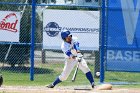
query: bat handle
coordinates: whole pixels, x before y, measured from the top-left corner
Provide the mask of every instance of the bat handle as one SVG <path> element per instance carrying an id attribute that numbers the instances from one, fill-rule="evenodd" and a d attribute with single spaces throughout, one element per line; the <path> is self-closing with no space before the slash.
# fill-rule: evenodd
<path id="1" fill-rule="evenodd" d="M 76 78 L 79 66 L 80 61 L 79 63 L 78 61 L 76 69 L 72 78 L 72 82 L 74 82 Z"/>

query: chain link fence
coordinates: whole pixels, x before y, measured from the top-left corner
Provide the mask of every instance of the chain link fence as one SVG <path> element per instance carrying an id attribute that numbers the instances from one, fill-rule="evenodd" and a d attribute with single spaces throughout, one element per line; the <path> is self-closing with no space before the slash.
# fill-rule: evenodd
<path id="1" fill-rule="evenodd" d="M 7 84 L 9 80 L 10 82 L 17 79 L 17 81 L 24 80 L 23 76 L 20 75 L 20 74 L 25 72 L 27 74 L 26 77 L 29 73 L 29 69 L 30 65 L 29 63 L 30 55 L 30 44 L 31 22 L 31 6 L 28 5 L 30 4 L 26 4 L 24 3 L 27 3 L 27 0 L 17 0 L 16 2 L 13 0 L 2 0 L 4 1 L 0 1 L 1 21 L 0 19 L 1 23 L 0 22 L 1 27 L 0 28 L 1 32 L 1 36 L 5 35 L 5 40 L 7 40 L 8 37 L 6 36 L 9 36 L 4 34 L 8 32 L 11 33 L 15 33 L 17 32 L 12 32 L 16 27 L 18 23 L 15 22 L 18 21 L 19 23 L 19 19 L 17 18 L 20 14 L 21 19 L 20 20 L 20 29 L 19 42 L 15 42 L 11 40 L 15 37 L 10 38 L 10 40 L 5 42 L 5 41 L 1 41 L 0 44 L 0 62 L 1 66 L 0 68 L 2 75 L 3 73 L 4 80 L 4 84 Z M 25 66 L 27 64 L 29 65 L 27 69 Z M 14 4 L 15 3 L 17 4 Z M 13 21 L 10 21 L 11 20 Z"/>
<path id="2" fill-rule="evenodd" d="M 20 21 L 20 25 L 19 42 L 12 42 L 8 41 L 8 42 L 1 41 L 0 44 L 0 66 L 1 74 L 3 75 L 4 79 L 4 85 L 26 85 L 33 86 L 44 85 L 52 83 L 55 78 L 59 75 L 60 75 L 63 69 L 64 65 L 64 57 L 62 51 L 59 49 L 43 49 L 43 10 L 47 8 L 48 9 L 70 10 L 96 11 L 99 9 L 97 8 L 69 6 L 62 6 L 58 5 L 58 6 L 53 5 L 49 6 L 47 4 L 51 3 L 55 3 L 57 2 L 46 0 L 47 1 L 43 0 L 42 1 L 38 0 L 35 2 L 37 3 L 36 8 L 36 17 L 35 22 L 36 26 L 34 36 L 35 34 L 35 39 L 34 62 L 34 82 L 30 82 L 30 78 L 31 54 L 31 28 L 32 24 L 31 23 L 32 15 L 32 11 L 31 0 L 16 0 L 18 1 L 12 0 L 3 0 L 1 1 L 0 2 L 0 11 L 3 11 L 4 13 L 9 12 L 16 12 L 20 13 L 20 17 L 21 17 Z M 74 72 L 75 68 L 74 68 L 68 79 L 61 84 L 59 85 L 66 85 L 70 86 L 75 85 L 90 85 L 84 74 L 80 71 L 79 70 L 78 75 L 75 83 L 71 83 L 71 79 Z M 87 51 L 83 50 L 82 52 L 92 72 L 93 75 L 94 73 L 94 67 L 95 57 L 94 50 L 89 50 Z M 94 44 L 95 43 L 91 40 L 90 39 L 90 43 Z M 5 20 L 8 20 L 12 18 L 13 17 L 10 17 Z M 2 28 L 2 31 L 8 31 Z M 2 22 L 0 25 L 2 26 Z M 5 16 L 6 15 L 2 16 L 5 17 Z M 6 27 L 6 22 L 5 25 Z M 96 81 L 98 80 L 97 78 Z"/>
<path id="3" fill-rule="evenodd" d="M 1 74 L 3 75 L 4 79 L 4 84 L 7 85 L 22 85 L 37 86 L 49 84 L 53 82 L 57 76 L 59 76 L 63 70 L 65 60 L 62 52 L 60 48 L 59 49 L 55 49 L 52 47 L 48 49 L 44 49 L 43 46 L 43 30 L 44 32 L 43 23 L 44 20 L 43 11 L 47 9 L 51 10 L 70 10 L 91 11 L 98 11 L 100 16 L 96 17 L 94 16 L 95 20 L 99 17 L 99 22 L 96 21 L 99 25 L 98 31 L 100 32 L 101 28 L 101 18 L 100 13 L 101 8 L 99 5 L 101 4 L 100 0 L 97 2 L 92 6 L 76 6 L 72 5 L 77 3 L 72 0 L 67 0 L 63 1 L 63 3 L 68 5 L 64 6 L 66 5 L 60 5 L 62 2 L 61 3 L 56 0 L 36 0 L 35 29 L 35 34 L 34 32 L 35 38 L 34 36 L 35 40 L 34 61 L 34 81 L 32 82 L 30 81 L 31 54 L 31 29 L 32 25 L 31 21 L 32 17 L 32 4 L 31 6 L 32 1 L 30 0 L 0 0 L 0 12 L 4 12 L 0 14 L 3 18 L 0 21 L 0 31 L 7 31 L 7 29 L 3 29 L 2 26 L 7 27 L 10 22 L 9 19 L 12 19 L 12 17 L 6 17 L 5 13 L 10 12 L 16 13 L 20 13 L 20 25 L 19 42 L 13 42 L 7 41 L 9 42 L 1 41 L 0 44 L 0 66 Z M 118 84 L 120 84 L 130 82 L 136 83 L 139 82 L 139 73 L 123 72 L 113 71 L 109 71 L 107 68 L 106 70 L 107 64 L 105 63 L 105 76 L 105 82 L 122 82 Z M 99 82 L 99 76 L 96 75 L 96 72 L 100 72 L 100 54 L 97 47 L 97 49 L 91 49 L 87 50 L 82 48 L 82 52 L 95 79 L 95 83 Z M 67 80 L 60 84 L 60 86 L 71 86 L 82 85 L 80 86 L 86 85 L 90 85 L 84 74 L 80 71 L 78 73 L 76 80 L 76 82 L 72 83 L 71 80 L 75 69 L 75 67 Z M 89 33 L 87 37 L 82 37 L 86 41 L 82 44 L 86 46 L 86 45 L 88 41 L 91 45 L 95 45 L 95 41 L 99 41 L 99 37 L 93 39 L 93 37 L 90 38 L 90 34 Z M 105 52 L 109 46 L 108 42 L 112 42 L 115 46 L 117 42 L 111 41 L 110 37 L 106 36 L 108 35 L 108 28 L 106 29 L 105 38 L 105 44 L 108 46 L 105 48 Z M 5 17 L 6 21 L 3 22 L 9 22 L 9 23 L 2 24 L 2 22 Z M 105 57 L 105 62 L 107 61 L 107 57 L 108 55 L 106 52 Z M 117 34 L 114 34 L 114 37 L 118 37 Z M 117 19 L 116 17 L 115 17 L 112 22 Z M 78 33 L 73 33 L 74 35 L 78 35 Z M 111 9 L 111 11 L 113 11 L 118 12 L 115 10 Z M 92 13 L 88 13 L 89 17 Z M 51 41 L 47 41 L 47 42 L 52 43 Z M 14 25 L 10 27 L 14 28 Z M 114 27 L 111 27 L 112 31 Z M 106 21 L 109 22 L 108 18 Z M 108 26 L 108 22 L 107 25 L 105 26 Z M 86 0 L 89 1 L 91 0 Z M 85 23 L 88 24 L 90 23 Z M 116 24 L 119 25 L 121 24 Z M 57 44 L 57 39 L 56 42 Z"/>

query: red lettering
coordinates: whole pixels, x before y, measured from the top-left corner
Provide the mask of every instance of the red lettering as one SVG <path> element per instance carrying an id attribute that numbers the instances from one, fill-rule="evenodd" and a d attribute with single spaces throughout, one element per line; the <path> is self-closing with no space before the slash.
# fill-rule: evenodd
<path id="1" fill-rule="evenodd" d="M 7 15 L 2 19 L 2 21 L 0 23 L 0 29 L 9 31 L 13 32 L 17 32 L 17 31 L 16 27 L 18 22 L 17 17 L 15 13 L 11 13 Z M 8 22 L 5 20 L 10 19 L 11 16 L 12 18 L 12 16 L 16 18 L 15 21 L 16 22 Z"/>
<path id="2" fill-rule="evenodd" d="M 0 25 L 0 29 L 5 30 L 7 30 L 13 32 L 17 32 L 16 26 L 18 21 L 17 19 L 14 23 L 7 22 L 7 23 L 3 21 L 1 21 Z"/>

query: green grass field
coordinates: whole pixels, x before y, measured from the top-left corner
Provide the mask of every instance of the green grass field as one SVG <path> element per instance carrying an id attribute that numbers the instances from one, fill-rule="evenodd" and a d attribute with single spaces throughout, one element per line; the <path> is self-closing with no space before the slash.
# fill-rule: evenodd
<path id="1" fill-rule="evenodd" d="M 16 68 L 5 67 L 2 69 L 2 73 L 4 78 L 4 83 L 2 83 L 6 86 L 44 86 L 49 84 L 54 81 L 55 78 L 62 72 L 64 64 L 40 64 L 40 65 L 35 67 L 34 81 L 30 81 L 30 71 L 29 67 L 14 67 Z M 131 84 L 134 83 L 139 83 L 140 81 L 140 74 L 138 73 L 119 72 L 112 72 L 106 71 L 105 76 L 105 82 L 109 82 L 107 83 L 114 82 L 125 82 L 129 84 L 120 85 L 116 87 L 129 87 L 140 88 L 140 84 Z M 67 86 L 84 85 L 90 85 L 84 74 L 79 70 L 77 77 L 75 82 L 71 82 L 71 79 L 73 75 L 75 69 L 75 67 L 67 80 L 59 84 L 59 86 Z M 90 64 L 88 64 L 93 74 L 94 70 L 94 66 Z M 96 85 L 99 84 L 99 78 L 95 78 L 95 81 Z"/>

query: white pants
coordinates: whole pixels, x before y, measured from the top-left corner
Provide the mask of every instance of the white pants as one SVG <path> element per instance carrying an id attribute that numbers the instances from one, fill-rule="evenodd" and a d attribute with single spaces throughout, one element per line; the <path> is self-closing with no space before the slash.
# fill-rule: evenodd
<path id="1" fill-rule="evenodd" d="M 77 60 L 74 60 L 66 59 L 65 64 L 63 71 L 59 77 L 60 80 L 63 81 L 67 79 L 75 65 L 77 64 Z M 86 62 L 83 58 L 82 60 L 79 64 L 79 69 L 82 70 L 83 73 L 85 74 L 90 71 L 89 67 L 88 67 Z"/>

